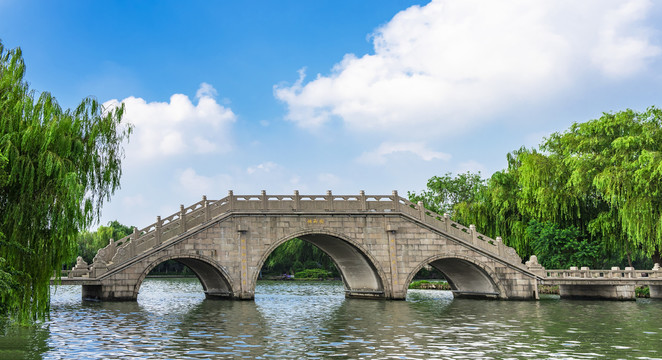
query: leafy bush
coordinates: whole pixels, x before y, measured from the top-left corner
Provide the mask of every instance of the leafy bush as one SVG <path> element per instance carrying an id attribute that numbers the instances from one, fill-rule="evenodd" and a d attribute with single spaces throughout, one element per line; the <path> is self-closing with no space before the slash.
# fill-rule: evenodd
<path id="1" fill-rule="evenodd" d="M 599 243 L 590 241 L 585 234 L 575 227 L 571 226 L 566 228 L 562 228 L 555 224 L 550 222 L 539 222 L 532 219 L 526 229 L 526 234 L 530 241 L 534 252 L 543 266 L 548 269 L 566 269 L 571 266 L 575 266 L 579 267 L 584 266 L 595 268 L 600 266 L 599 261 L 604 258 L 604 253 L 602 248 Z"/>
<path id="2" fill-rule="evenodd" d="M 295 279 L 327 279 L 331 277 L 332 273 L 323 269 L 306 269 L 295 273 Z"/>
<path id="3" fill-rule="evenodd" d="M 451 285 L 444 281 L 434 281 L 422 280 L 418 280 L 411 283 L 410 282 L 409 289 L 424 289 L 447 290 L 452 290 L 450 286 Z"/>
<path id="4" fill-rule="evenodd" d="M 640 287 L 636 287 L 635 290 L 636 297 L 641 298 L 649 298 L 650 296 L 650 288 L 647 286 L 638 286 Z"/>

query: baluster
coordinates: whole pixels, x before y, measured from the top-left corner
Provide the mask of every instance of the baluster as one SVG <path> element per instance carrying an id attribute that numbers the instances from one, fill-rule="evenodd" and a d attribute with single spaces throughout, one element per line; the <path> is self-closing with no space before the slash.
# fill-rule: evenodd
<path id="1" fill-rule="evenodd" d="M 264 190 L 262 190 L 261 193 L 262 209 L 264 210 L 268 210 L 268 205 L 266 191 Z"/>
<path id="2" fill-rule="evenodd" d="M 206 222 L 210 220 L 210 215 L 207 198 L 206 195 L 204 195 L 202 196 L 202 200 L 204 211 L 204 221 Z"/>
<path id="3" fill-rule="evenodd" d="M 399 200 L 399 198 L 397 190 L 393 190 L 392 193 L 393 209 L 395 212 L 399 212 L 400 205 Z"/>
<path id="4" fill-rule="evenodd" d="M 443 216 L 444 219 L 446 232 L 449 232 L 450 222 L 450 217 L 448 213 L 444 213 Z"/>
<path id="5" fill-rule="evenodd" d="M 334 209 L 333 197 L 332 192 L 331 190 L 327 190 L 326 197 L 327 204 L 326 209 L 328 211 L 333 211 Z"/>
<path id="6" fill-rule="evenodd" d="M 296 190 L 294 192 L 294 209 L 295 211 L 299 211 L 300 209 L 300 197 L 299 192 L 300 191 Z"/>
<path id="7" fill-rule="evenodd" d="M 425 221 L 425 210 L 424 205 L 422 201 L 418 201 L 419 215 L 420 219 L 423 221 Z"/>
<path id="8" fill-rule="evenodd" d="M 186 222 L 186 216 L 184 208 L 184 204 L 180 205 L 180 231 L 181 233 L 185 233 L 187 231 Z"/>
<path id="9" fill-rule="evenodd" d="M 155 229 L 155 233 L 156 245 L 158 245 L 161 243 L 162 227 L 162 221 L 160 216 L 157 216 L 156 226 Z"/>

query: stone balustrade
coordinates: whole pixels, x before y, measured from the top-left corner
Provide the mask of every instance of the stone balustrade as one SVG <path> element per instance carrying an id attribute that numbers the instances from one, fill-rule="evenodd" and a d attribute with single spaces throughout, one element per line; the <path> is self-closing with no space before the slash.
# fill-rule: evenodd
<path id="1" fill-rule="evenodd" d="M 578 278 L 589 279 L 641 279 L 658 278 L 662 279 L 662 271 L 659 264 L 655 264 L 654 268 L 650 270 L 636 270 L 632 267 L 626 267 L 622 270 L 618 267 L 613 267 L 609 270 L 593 270 L 586 267 L 572 267 L 567 270 L 544 270 L 545 277 L 549 279 L 574 279 Z"/>

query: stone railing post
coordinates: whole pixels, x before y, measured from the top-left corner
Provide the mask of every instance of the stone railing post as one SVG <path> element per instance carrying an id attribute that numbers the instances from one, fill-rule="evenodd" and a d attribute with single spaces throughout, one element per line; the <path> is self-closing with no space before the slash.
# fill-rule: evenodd
<path id="1" fill-rule="evenodd" d="M 505 250 L 502 238 L 503 237 L 497 236 L 495 239 L 497 247 L 497 252 L 499 256 L 503 257 L 505 254 Z M 537 262 L 537 258 L 536 256 L 536 260 Z"/>
<path id="2" fill-rule="evenodd" d="M 131 241 L 127 248 L 129 256 L 131 257 L 135 256 L 137 244 L 137 241 L 139 237 L 138 231 L 137 227 L 134 227 L 132 233 L 130 237 Z"/>
<path id="3" fill-rule="evenodd" d="M 327 190 L 326 195 L 327 206 L 326 207 L 327 211 L 334 211 L 334 207 L 332 191 L 331 190 Z"/>
<path id="4" fill-rule="evenodd" d="M 609 277 L 611 278 L 620 277 L 620 267 L 611 267 L 611 271 Z"/>
<path id="5" fill-rule="evenodd" d="M 266 190 L 262 190 L 261 192 L 261 196 L 262 208 L 264 210 L 268 210 L 268 204 L 267 199 Z"/>
<path id="6" fill-rule="evenodd" d="M 633 267 L 625 267 L 626 277 L 629 278 L 634 278 L 636 277 L 635 272 L 635 268 Z"/>
<path id="7" fill-rule="evenodd" d="M 582 267 L 580 268 L 581 272 L 581 277 L 584 278 L 590 278 L 590 271 L 589 273 L 590 268 L 588 267 Z"/>
<path id="8" fill-rule="evenodd" d="M 365 191 L 361 190 L 360 192 L 360 196 L 361 210 L 363 211 L 367 211 L 367 203 L 365 193 Z"/>
<path id="9" fill-rule="evenodd" d="M 477 234 L 476 227 L 474 224 L 470 224 L 469 229 L 470 227 L 472 243 L 475 244 L 477 244 L 478 239 L 477 238 Z"/>
<path id="10" fill-rule="evenodd" d="M 234 203 L 235 203 L 234 199 L 233 190 L 229 190 L 228 193 L 228 197 L 229 209 L 230 211 L 234 210 Z"/>
<path id="11" fill-rule="evenodd" d="M 445 226 L 446 233 L 447 232 L 449 232 L 450 224 L 450 217 L 448 213 L 444 213 L 443 215 Z"/>
<path id="12" fill-rule="evenodd" d="M 418 201 L 417 205 L 418 205 L 419 213 L 419 217 L 423 222 L 425 219 L 425 209 L 424 205 L 422 201 Z"/>
<path id="13" fill-rule="evenodd" d="M 158 245 L 161 243 L 162 227 L 162 221 L 160 216 L 157 216 L 157 219 L 155 229 L 155 237 L 156 245 Z"/>
<path id="14" fill-rule="evenodd" d="M 206 195 L 203 195 L 202 198 L 202 202 L 204 214 L 204 221 L 206 222 L 210 220 L 210 210 L 208 206 L 208 203 Z"/>
<path id="15" fill-rule="evenodd" d="M 400 207 L 399 198 L 397 190 L 393 190 L 392 193 L 393 209 L 395 212 L 399 212 L 400 211 Z"/>
<path id="16" fill-rule="evenodd" d="M 300 195 L 298 190 L 295 190 L 294 193 L 294 209 L 295 211 L 299 211 L 301 209 L 300 206 Z"/>
<path id="17" fill-rule="evenodd" d="M 187 231 L 186 222 L 186 216 L 184 208 L 184 204 L 180 205 L 180 233 L 184 233 Z"/>

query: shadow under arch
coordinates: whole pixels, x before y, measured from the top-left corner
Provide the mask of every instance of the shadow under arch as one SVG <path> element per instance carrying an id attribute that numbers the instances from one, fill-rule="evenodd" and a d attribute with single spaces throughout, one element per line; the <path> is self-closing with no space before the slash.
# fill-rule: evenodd
<path id="1" fill-rule="evenodd" d="M 140 288 L 147 274 L 158 265 L 169 260 L 174 260 L 183 264 L 192 270 L 202 285 L 206 298 L 211 299 L 227 299 L 235 297 L 231 285 L 230 277 L 224 269 L 212 259 L 198 255 L 169 255 L 157 259 L 148 265 L 142 273 L 137 282 L 134 289 L 134 293 L 137 297 Z"/>
<path id="2" fill-rule="evenodd" d="M 257 265 L 257 269 L 261 269 L 269 255 L 278 247 L 290 239 L 297 238 L 308 242 L 316 246 L 330 257 L 341 275 L 345 288 L 345 295 L 349 297 L 370 298 L 384 298 L 392 289 L 385 287 L 388 282 L 384 273 L 378 266 L 378 262 L 372 257 L 370 253 L 359 244 L 344 235 L 324 230 L 303 230 L 288 235 L 277 240 L 263 255 Z M 257 280 L 258 272 L 256 272 L 253 279 L 253 285 Z"/>
<path id="3" fill-rule="evenodd" d="M 455 297 L 476 298 L 507 298 L 505 289 L 496 275 L 496 272 L 487 264 L 479 262 L 472 258 L 463 255 L 452 253 L 440 254 L 429 258 L 419 264 L 409 275 L 407 279 L 407 285 L 411 282 L 418 271 L 420 271 L 424 266 L 429 265 L 433 267 L 442 273 L 450 285 Z"/>

